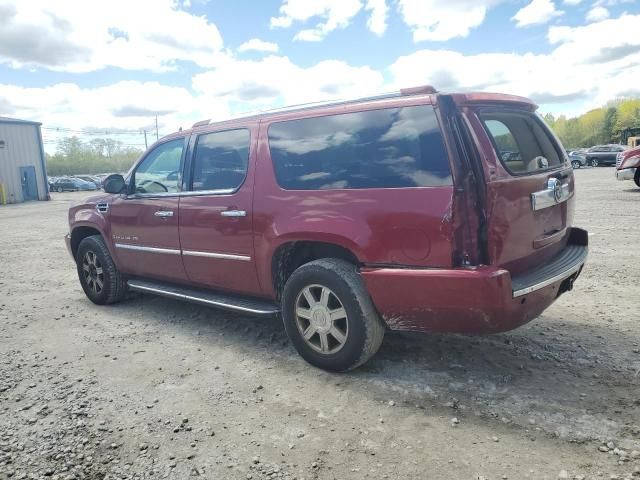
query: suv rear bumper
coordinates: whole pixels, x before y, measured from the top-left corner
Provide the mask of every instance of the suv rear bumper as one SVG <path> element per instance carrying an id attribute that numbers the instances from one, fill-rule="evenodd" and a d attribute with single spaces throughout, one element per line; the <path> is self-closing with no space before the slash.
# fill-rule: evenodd
<path id="1" fill-rule="evenodd" d="M 616 173 L 616 179 L 620 181 L 627 180 L 634 180 L 636 174 L 637 168 L 626 168 L 624 169 L 616 170 L 615 175 Z"/>
<path id="2" fill-rule="evenodd" d="M 511 330 L 536 318 L 563 293 L 571 289 L 575 280 L 581 272 L 587 257 L 587 232 L 572 227 L 567 245 L 559 254 L 548 262 L 529 271 L 513 277 L 507 270 L 490 266 L 482 266 L 471 269 L 420 269 L 362 268 L 361 273 L 373 301 L 389 328 L 398 330 L 469 333 L 490 333 Z"/>

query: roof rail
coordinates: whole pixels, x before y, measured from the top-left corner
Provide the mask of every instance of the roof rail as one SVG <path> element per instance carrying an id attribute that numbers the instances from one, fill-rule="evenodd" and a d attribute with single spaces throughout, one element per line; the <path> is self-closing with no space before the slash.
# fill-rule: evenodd
<path id="1" fill-rule="evenodd" d="M 192 127 L 193 128 L 194 128 L 207 125 L 209 124 L 211 119 L 207 119 L 205 120 L 199 121 L 193 124 Z"/>
<path id="2" fill-rule="evenodd" d="M 426 94 L 433 94 L 438 92 L 433 86 L 429 85 L 425 85 L 421 86 L 406 88 L 400 90 L 400 94 L 403 96 L 419 95 Z"/>
<path id="3" fill-rule="evenodd" d="M 246 112 L 235 117 L 230 117 L 224 121 L 249 119 L 266 114 L 277 113 L 283 113 L 291 111 L 300 111 L 320 106 L 337 106 L 350 103 L 389 99 L 405 96 L 433 94 L 438 92 L 433 86 L 427 85 L 422 86 L 413 87 L 391 92 L 353 99 L 346 100 L 342 99 L 309 102 L 270 109 L 251 112 Z M 208 125 L 212 121 L 209 119 L 194 123 L 192 128 Z"/>

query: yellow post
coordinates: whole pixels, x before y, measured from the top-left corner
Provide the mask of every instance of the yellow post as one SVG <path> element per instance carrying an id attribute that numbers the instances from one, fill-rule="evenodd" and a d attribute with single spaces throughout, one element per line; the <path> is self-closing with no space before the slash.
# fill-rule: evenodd
<path id="1" fill-rule="evenodd" d="M 5 205 L 6 205 L 6 193 L 4 184 L 0 184 L 0 204 Z"/>

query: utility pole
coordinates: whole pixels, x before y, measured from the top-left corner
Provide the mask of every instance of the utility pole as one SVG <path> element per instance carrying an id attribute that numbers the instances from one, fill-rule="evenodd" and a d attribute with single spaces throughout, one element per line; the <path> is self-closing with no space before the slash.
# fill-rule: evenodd
<path id="1" fill-rule="evenodd" d="M 160 140 L 159 139 L 158 128 L 158 118 L 156 114 L 155 119 L 156 136 L 156 141 Z"/>
<path id="2" fill-rule="evenodd" d="M 142 131 L 144 132 L 144 135 L 145 147 L 145 151 L 148 147 L 147 138 L 147 133 L 146 129 Z"/>

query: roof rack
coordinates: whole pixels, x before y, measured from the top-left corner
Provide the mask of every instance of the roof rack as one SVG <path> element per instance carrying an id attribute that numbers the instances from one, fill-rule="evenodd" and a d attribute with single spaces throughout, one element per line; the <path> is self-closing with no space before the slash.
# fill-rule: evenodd
<path id="1" fill-rule="evenodd" d="M 320 106 L 337 106 L 350 103 L 389 99 L 405 96 L 424 95 L 437 93 L 437 90 L 431 85 L 420 86 L 402 89 L 398 91 L 347 100 L 335 100 L 309 102 L 253 112 L 248 112 L 237 117 L 232 117 L 226 120 L 236 120 L 245 119 L 271 113 L 280 113 L 292 111 L 299 111 Z M 192 128 L 209 125 L 211 119 L 206 119 L 193 124 Z"/>

